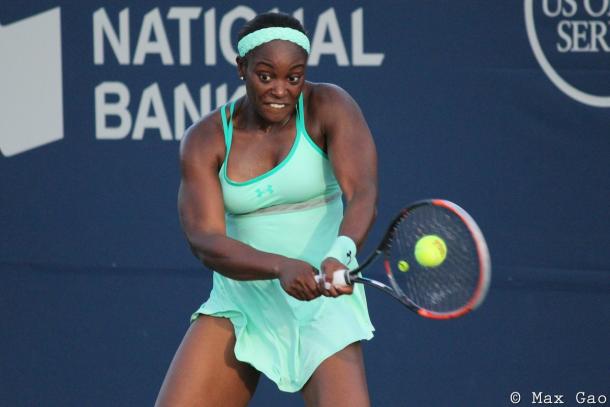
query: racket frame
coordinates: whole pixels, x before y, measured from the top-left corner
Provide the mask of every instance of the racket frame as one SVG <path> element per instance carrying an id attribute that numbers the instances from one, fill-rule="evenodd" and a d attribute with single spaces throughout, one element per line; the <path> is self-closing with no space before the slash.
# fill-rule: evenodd
<path id="1" fill-rule="evenodd" d="M 412 311 L 424 317 L 432 319 L 450 319 L 460 317 L 477 308 L 483 301 L 487 293 L 491 278 L 491 263 L 488 248 L 483 235 L 473 218 L 463 209 L 453 202 L 441 199 L 426 199 L 415 202 L 402 210 L 392 221 L 378 247 L 360 266 L 353 270 L 342 270 L 336 271 L 332 281 L 345 282 L 345 286 L 361 283 L 378 289 L 388 294 Z M 426 205 L 433 205 L 442 207 L 454 213 L 466 226 L 475 244 L 477 255 L 479 272 L 477 286 L 470 300 L 463 307 L 447 312 L 436 312 L 422 308 L 407 297 L 394 279 L 389 258 L 389 252 L 397 225 L 415 209 Z M 380 256 L 384 256 L 384 267 L 391 286 L 385 284 L 373 279 L 363 277 L 359 274 Z"/>

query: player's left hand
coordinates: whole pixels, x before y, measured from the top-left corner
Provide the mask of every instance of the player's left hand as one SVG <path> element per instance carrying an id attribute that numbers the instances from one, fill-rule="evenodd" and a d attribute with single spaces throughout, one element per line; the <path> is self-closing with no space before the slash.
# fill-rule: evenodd
<path id="1" fill-rule="evenodd" d="M 349 268 L 343 264 L 336 259 L 332 257 L 328 257 L 322 262 L 321 267 L 321 274 L 325 276 L 325 281 L 319 281 L 320 290 L 324 296 L 331 297 L 337 297 L 341 295 L 348 294 L 352 294 L 353 290 L 353 286 L 336 286 L 332 285 L 333 277 L 333 273 L 338 270 L 345 270 Z M 330 288 L 325 288 L 325 282 L 328 282 L 330 284 Z"/>

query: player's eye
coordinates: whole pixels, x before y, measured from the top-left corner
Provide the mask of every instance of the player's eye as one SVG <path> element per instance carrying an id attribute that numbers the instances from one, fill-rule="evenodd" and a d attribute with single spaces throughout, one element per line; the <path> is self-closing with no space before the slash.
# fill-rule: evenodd
<path id="1" fill-rule="evenodd" d="M 258 74 L 259 79 L 263 82 L 269 82 L 271 79 L 271 75 L 270 75 L 267 73 L 262 72 Z"/>
<path id="2" fill-rule="evenodd" d="M 299 75 L 291 75 L 288 79 L 290 84 L 298 84 L 300 82 L 301 76 Z"/>

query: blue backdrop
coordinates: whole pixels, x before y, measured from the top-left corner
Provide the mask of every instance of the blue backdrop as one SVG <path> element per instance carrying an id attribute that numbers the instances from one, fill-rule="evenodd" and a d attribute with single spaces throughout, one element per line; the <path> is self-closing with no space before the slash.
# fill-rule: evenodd
<path id="1" fill-rule="evenodd" d="M 610 46 L 610 4 L 606 1 L 563 0 L 479 1 L 411 1 L 357 2 L 281 2 L 280 9 L 302 19 L 314 43 L 307 79 L 335 83 L 346 89 L 361 105 L 379 150 L 380 196 L 378 221 L 369 236 L 368 250 L 381 237 L 386 221 L 405 203 L 430 196 L 450 199 L 467 209 L 477 220 L 490 246 L 494 272 L 489 298 L 479 311 L 455 322 L 433 322 L 404 313 L 390 298 L 368 290 L 376 338 L 365 346 L 372 405 L 481 406 L 510 405 L 509 394 L 518 390 L 529 405 L 534 393 L 565 394 L 564 400 L 575 405 L 577 391 L 609 397 L 610 289 Z M 7 0 L 0 7 L 0 405 L 23 406 L 130 406 L 151 405 L 192 312 L 208 295 L 212 275 L 192 257 L 180 229 L 176 209 L 179 140 L 186 125 L 242 91 L 233 62 L 236 31 L 254 13 L 269 10 L 269 2 L 133 1 L 129 2 L 23 1 Z M 300 396 L 280 392 L 268 381 L 262 380 L 252 405 L 301 405 Z"/>

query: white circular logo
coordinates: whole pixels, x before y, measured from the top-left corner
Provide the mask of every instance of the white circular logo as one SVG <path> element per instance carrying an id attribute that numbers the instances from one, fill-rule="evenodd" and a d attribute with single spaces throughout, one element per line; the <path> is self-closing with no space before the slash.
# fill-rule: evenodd
<path id="1" fill-rule="evenodd" d="M 595 53 L 610 54 L 610 4 L 610 0 L 541 0 L 535 4 L 542 4 L 542 10 L 545 16 L 558 19 L 557 29 L 558 41 L 556 45 L 557 51 L 561 53 L 572 53 L 580 55 Z M 543 51 L 536 29 L 534 14 L 534 0 L 524 0 L 524 6 L 525 20 L 528 38 L 534 54 L 543 71 L 556 87 L 567 95 L 581 103 L 596 107 L 610 107 L 610 95 L 595 95 L 579 89 L 564 79 L 551 64 Z"/>

